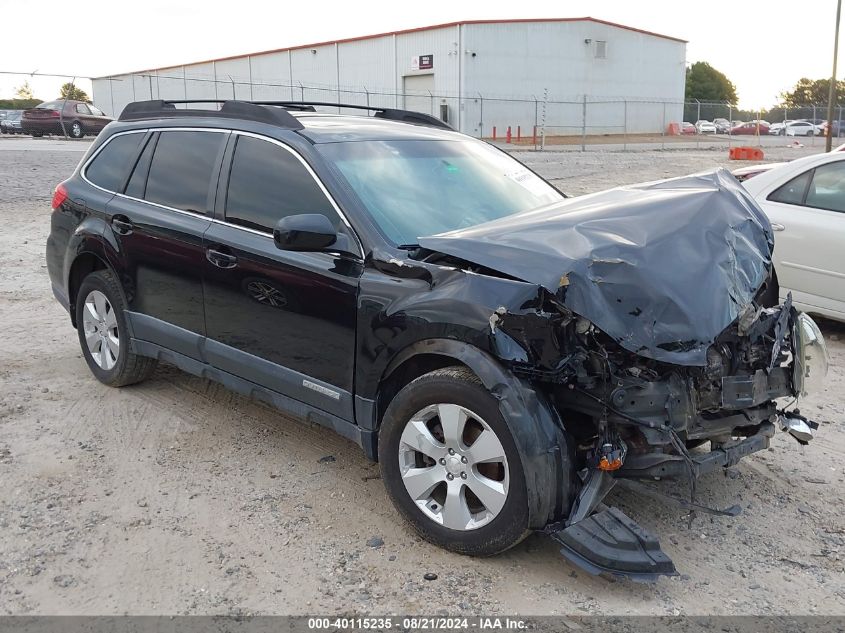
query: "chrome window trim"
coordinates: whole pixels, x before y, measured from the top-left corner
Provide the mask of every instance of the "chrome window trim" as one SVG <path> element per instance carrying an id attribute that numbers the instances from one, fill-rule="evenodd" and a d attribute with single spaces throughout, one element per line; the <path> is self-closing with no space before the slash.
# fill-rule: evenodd
<path id="1" fill-rule="evenodd" d="M 200 214 L 171 207 L 106 189 L 95 184 L 88 179 L 86 172 L 90 164 L 113 139 L 123 135 L 153 132 L 182 131 L 192 131 L 219 133 L 227 133 L 251 137 L 277 145 L 286 150 L 296 157 L 317 184 L 320 190 L 326 197 L 353 237 L 359 251 L 357 256 L 363 259 L 364 250 L 362 242 L 349 221 L 323 183 L 311 167 L 298 152 L 283 142 L 263 135 L 250 132 L 220 128 L 190 127 L 152 127 L 140 129 L 130 130 L 115 133 L 108 139 L 85 161 L 80 170 L 80 175 L 85 182 L 95 188 L 121 198 L 151 205 L 169 211 L 208 220 L 212 223 L 230 227 L 272 239 L 272 232 L 261 231 L 217 219 L 208 214 Z"/>

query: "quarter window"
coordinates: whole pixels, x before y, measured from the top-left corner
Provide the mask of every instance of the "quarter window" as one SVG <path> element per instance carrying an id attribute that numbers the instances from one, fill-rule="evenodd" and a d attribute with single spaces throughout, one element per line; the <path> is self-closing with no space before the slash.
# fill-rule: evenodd
<path id="1" fill-rule="evenodd" d="M 150 167 L 146 187 L 145 200 L 173 208 L 199 213 L 208 213 L 208 196 L 214 168 L 225 135 L 221 133 L 192 131 L 163 131 L 160 135 Z"/>
<path id="2" fill-rule="evenodd" d="M 239 136 L 233 157 L 229 180 L 225 211 L 227 222 L 262 231 L 271 232 L 279 220 L 290 215 L 303 214 L 325 214 L 338 228 L 340 219 L 330 202 L 313 177 L 293 153 L 273 143 L 247 136 Z"/>
<path id="3" fill-rule="evenodd" d="M 121 192 L 139 145 L 144 136 L 144 133 L 131 133 L 113 137 L 96 156 L 86 169 L 85 175 L 90 182 L 104 189 L 114 192 Z"/>

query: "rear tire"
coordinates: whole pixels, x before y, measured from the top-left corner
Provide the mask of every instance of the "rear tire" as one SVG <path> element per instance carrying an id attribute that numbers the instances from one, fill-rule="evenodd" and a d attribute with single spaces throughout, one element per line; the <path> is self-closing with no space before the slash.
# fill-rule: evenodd
<path id="1" fill-rule="evenodd" d="M 519 453 L 513 436 L 499 409 L 499 404 L 474 374 L 465 367 L 457 366 L 433 371 L 414 380 L 398 393 L 388 407 L 379 431 L 379 458 L 383 481 L 393 502 L 402 515 L 424 539 L 443 548 L 462 554 L 477 556 L 495 555 L 512 547 L 527 537 L 529 524 L 527 487 Z"/>
<path id="2" fill-rule="evenodd" d="M 80 285 L 75 304 L 77 330 L 82 352 L 91 371 L 100 382 L 110 386 L 119 387 L 138 383 L 149 377 L 156 367 L 157 360 L 138 355 L 131 351 L 125 311 L 126 307 L 120 287 L 113 273 L 107 270 L 100 270 L 89 274 Z"/>
<path id="3" fill-rule="evenodd" d="M 39 138 L 43 136 L 43 132 L 33 132 L 32 131 L 31 136 L 35 138 Z"/>

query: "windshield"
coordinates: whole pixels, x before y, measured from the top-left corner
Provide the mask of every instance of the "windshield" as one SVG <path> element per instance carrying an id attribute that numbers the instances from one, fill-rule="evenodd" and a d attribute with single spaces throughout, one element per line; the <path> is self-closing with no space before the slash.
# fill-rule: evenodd
<path id="1" fill-rule="evenodd" d="M 536 208 L 561 200 L 564 196 L 520 163 L 485 143 L 473 141 L 391 140 L 387 141 L 345 142 L 316 145 L 318 150 L 337 167 L 364 204 L 381 231 L 396 245 L 414 245 L 420 236 L 427 236 L 475 225 Z"/>

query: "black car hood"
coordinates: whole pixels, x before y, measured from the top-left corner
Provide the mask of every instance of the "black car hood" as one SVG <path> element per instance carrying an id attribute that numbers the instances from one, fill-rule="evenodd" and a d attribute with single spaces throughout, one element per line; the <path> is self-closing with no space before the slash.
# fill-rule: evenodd
<path id="1" fill-rule="evenodd" d="M 715 172 L 619 188 L 556 203 L 550 206 L 465 229 L 418 239 L 423 248 L 447 254 L 540 286 L 554 294 L 567 308 L 586 318 L 632 353 L 679 365 L 705 366 L 707 348 L 736 318 L 768 277 L 773 245 L 770 222 L 756 203 L 728 171 L 721 169 Z"/>

